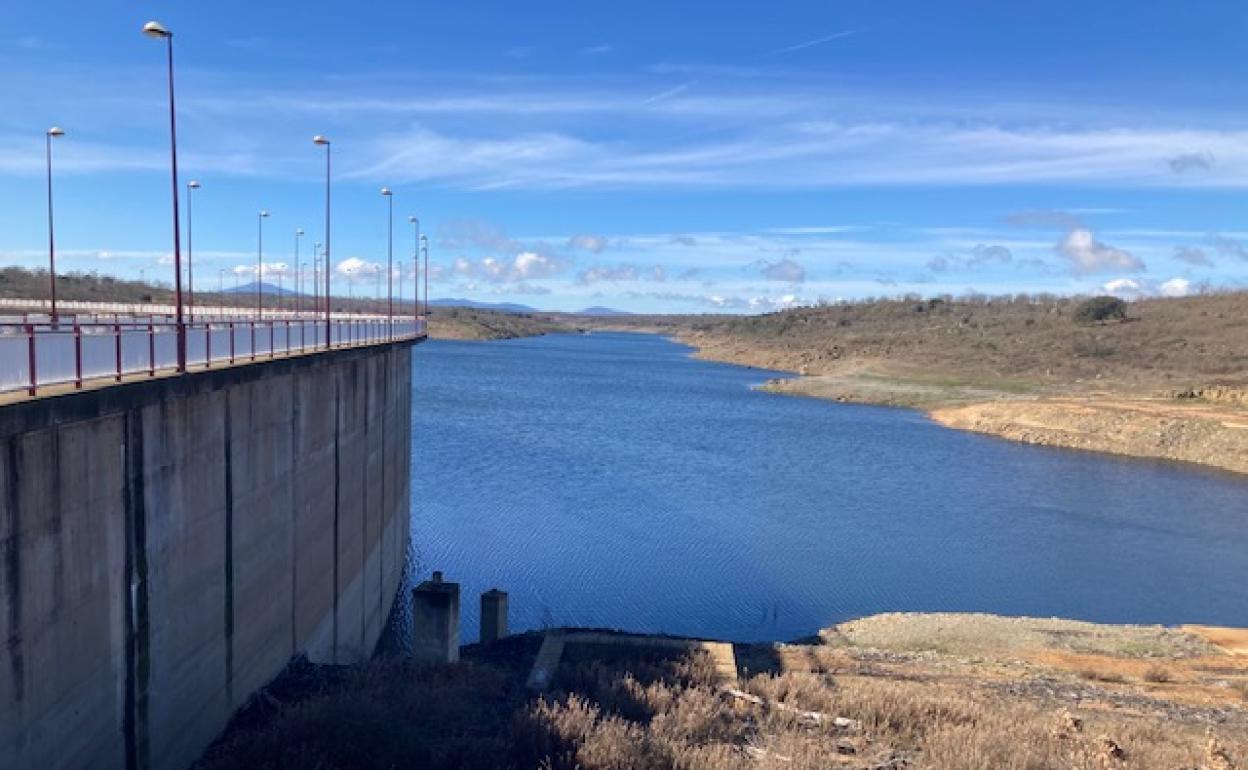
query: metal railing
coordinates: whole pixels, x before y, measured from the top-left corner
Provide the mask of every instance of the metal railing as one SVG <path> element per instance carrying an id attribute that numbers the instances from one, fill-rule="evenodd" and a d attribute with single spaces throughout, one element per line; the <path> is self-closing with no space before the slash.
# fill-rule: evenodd
<path id="1" fill-rule="evenodd" d="M 30 395 L 37 395 L 41 387 L 72 384 L 78 389 L 88 382 L 112 379 L 117 382 L 134 375 L 154 377 L 160 371 L 177 371 L 178 325 L 159 316 L 141 318 L 116 316 L 109 318 L 94 316 L 63 316 L 55 323 L 45 318 L 0 319 L 0 393 L 24 390 Z M 312 353 L 319 350 L 389 342 L 425 336 L 424 318 L 355 317 L 331 319 L 327 346 L 325 318 L 304 316 L 280 318 L 214 318 L 185 324 L 187 371 L 271 359 L 284 354 Z"/>

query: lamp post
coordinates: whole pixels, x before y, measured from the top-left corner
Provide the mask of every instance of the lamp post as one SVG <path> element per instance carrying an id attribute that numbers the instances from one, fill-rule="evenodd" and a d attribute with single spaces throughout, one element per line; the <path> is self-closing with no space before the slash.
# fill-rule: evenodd
<path id="1" fill-rule="evenodd" d="M 193 264 L 193 235 L 192 231 L 193 225 L 193 191 L 201 188 L 201 182 L 194 180 L 187 182 L 187 267 L 188 289 L 188 310 L 190 321 L 194 323 Z"/>
<path id="2" fill-rule="evenodd" d="M 420 238 L 423 253 L 424 263 L 424 286 L 425 290 L 424 299 L 424 315 L 427 321 L 429 314 L 429 296 L 428 283 L 429 277 L 428 254 L 428 240 L 426 236 L 422 234 Z"/>
<path id="3" fill-rule="evenodd" d="M 55 250 L 54 235 L 52 169 L 52 143 L 54 138 L 64 136 L 64 130 L 54 125 L 46 131 L 47 202 L 48 239 L 49 245 L 50 310 L 51 322 L 56 325 L 58 317 L 56 294 Z"/>
<path id="4" fill-rule="evenodd" d="M 413 226 L 414 245 L 413 260 L 413 282 L 414 286 L 413 309 L 413 320 L 415 321 L 419 315 L 419 293 L 420 287 L 419 254 L 420 232 L 420 221 L 417 216 L 412 215 L 407 219 Z"/>
<path id="5" fill-rule="evenodd" d="M 175 308 L 177 347 L 177 371 L 186 372 L 186 332 L 183 320 L 183 316 L 180 239 L 176 134 L 176 114 L 174 90 L 174 74 L 172 33 L 157 21 L 149 21 L 142 28 L 142 33 L 154 39 L 160 39 L 166 42 L 168 69 L 168 89 L 170 118 L 172 201 L 174 252 L 175 294 Z"/>
<path id="6" fill-rule="evenodd" d="M 220 267 L 219 272 L 219 286 L 218 293 L 222 296 L 218 297 L 223 301 L 225 269 Z"/>
<path id="7" fill-rule="evenodd" d="M 331 214 L 331 143 L 329 139 L 322 135 L 318 135 L 313 138 L 313 144 L 325 147 L 325 243 L 324 248 L 325 270 L 325 320 L 326 348 L 330 348 L 332 331 L 331 326 L 330 277 L 330 236 Z"/>
<path id="8" fill-rule="evenodd" d="M 323 246 L 319 241 L 314 244 L 314 252 L 312 261 L 313 269 L 313 314 L 319 313 L 320 309 L 320 291 L 319 287 L 320 271 L 320 253 Z"/>
<path id="9" fill-rule="evenodd" d="M 301 309 L 301 289 L 302 283 L 300 269 L 300 241 L 304 234 L 303 228 L 296 228 L 295 233 L 295 291 L 296 295 L 294 304 L 296 313 Z"/>
<path id="10" fill-rule="evenodd" d="M 392 189 L 383 186 L 380 193 L 388 200 L 387 252 L 387 290 L 388 294 L 387 315 L 387 323 L 389 334 L 392 338 L 393 330 L 393 198 Z"/>
<path id="11" fill-rule="evenodd" d="M 258 319 L 263 319 L 263 305 L 262 301 L 263 295 L 262 289 L 263 285 L 263 221 L 270 216 L 268 210 L 260 210 L 257 217 L 258 223 L 258 251 L 256 275 L 256 299 L 257 315 Z"/>

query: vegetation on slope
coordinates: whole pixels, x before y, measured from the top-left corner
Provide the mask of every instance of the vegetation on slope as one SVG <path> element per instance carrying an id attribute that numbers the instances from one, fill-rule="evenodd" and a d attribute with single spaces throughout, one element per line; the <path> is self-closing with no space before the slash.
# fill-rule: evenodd
<path id="1" fill-rule="evenodd" d="M 551 316 L 542 314 L 513 313 L 494 310 L 463 307 L 445 307 L 435 306 L 430 308 L 430 337 L 445 339 L 478 340 L 505 339 L 532 336 L 558 332 L 576 332 L 574 327 Z"/>
<path id="2" fill-rule="evenodd" d="M 705 350 L 709 356 L 760 366 L 817 374 L 868 366 L 881 371 L 991 383 L 1003 380 L 1040 385 L 1099 378 L 1106 383 L 1127 385 L 1193 382 L 1248 383 L 1248 293 L 1225 293 L 1180 298 L 1150 299 L 1129 303 L 1125 320 L 1116 320 L 1117 304 L 1100 323 L 1086 323 L 1084 299 L 1044 297 L 882 300 L 800 308 L 759 316 L 611 319 L 612 326 L 635 323 L 678 335 Z"/>

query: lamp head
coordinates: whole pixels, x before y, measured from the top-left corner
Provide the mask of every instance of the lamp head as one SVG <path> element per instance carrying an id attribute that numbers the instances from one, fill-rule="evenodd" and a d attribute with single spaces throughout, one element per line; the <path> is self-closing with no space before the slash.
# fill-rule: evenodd
<path id="1" fill-rule="evenodd" d="M 156 21 L 149 21 L 143 26 L 142 31 L 147 36 L 158 39 L 162 39 L 171 37 L 172 33 L 160 23 Z"/>
<path id="2" fill-rule="evenodd" d="M 304 228 L 297 228 L 295 232 L 296 236 L 302 237 L 305 233 L 303 229 Z"/>
<path id="3" fill-rule="evenodd" d="M 392 192 L 390 188 L 386 187 L 382 187 L 380 193 L 384 196 L 391 196 Z"/>
<path id="4" fill-rule="evenodd" d="M 312 140 L 314 144 L 327 146 L 330 145 L 330 140 L 326 137 L 322 135 L 315 135 Z"/>
<path id="5" fill-rule="evenodd" d="M 418 217 L 412 215 L 408 217 L 409 224 L 410 223 L 417 224 L 419 221 Z"/>
<path id="6" fill-rule="evenodd" d="M 259 213 L 259 217 L 262 218 L 267 218 L 271 215 L 270 214 L 267 210 L 261 210 Z"/>
<path id="7" fill-rule="evenodd" d="M 201 183 L 196 180 L 191 180 L 188 184 L 188 188 L 193 189 L 201 189 Z"/>
<path id="8" fill-rule="evenodd" d="M 64 130 L 58 126 L 53 126 L 47 130 L 47 135 L 51 137 L 57 137 L 64 136 L 65 134 Z"/>

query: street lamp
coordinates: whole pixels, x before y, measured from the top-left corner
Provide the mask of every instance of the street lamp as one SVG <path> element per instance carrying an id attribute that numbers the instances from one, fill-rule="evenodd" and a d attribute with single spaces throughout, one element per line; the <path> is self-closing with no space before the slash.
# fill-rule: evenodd
<path id="1" fill-rule="evenodd" d="M 387 257 L 388 326 L 389 334 L 392 338 L 393 330 L 393 195 L 391 189 L 383 186 L 381 193 L 388 201 Z"/>
<path id="2" fill-rule="evenodd" d="M 313 270 L 313 316 L 320 311 L 320 291 L 319 287 L 320 271 L 320 253 L 323 246 L 319 241 L 314 244 L 314 252 L 312 260 Z"/>
<path id="3" fill-rule="evenodd" d="M 268 210 L 260 210 L 258 213 L 258 254 L 256 276 L 256 290 L 257 312 L 258 318 L 263 319 L 262 292 L 263 283 L 262 281 L 263 271 L 263 221 L 270 216 Z"/>
<path id="4" fill-rule="evenodd" d="M 413 262 L 413 279 L 414 287 L 413 310 L 413 320 L 416 320 L 419 314 L 419 291 L 420 287 L 419 280 L 420 276 L 419 263 L 420 221 L 417 216 L 411 215 L 408 219 L 409 223 L 413 224 L 414 245 Z"/>
<path id="5" fill-rule="evenodd" d="M 56 324 L 58 318 L 56 294 L 55 250 L 54 239 L 52 173 L 52 143 L 54 138 L 64 136 L 64 130 L 54 125 L 46 131 L 47 192 L 47 208 L 49 252 L 50 300 L 50 312 L 52 324 Z"/>
<path id="6" fill-rule="evenodd" d="M 219 287 L 218 292 L 220 296 L 219 296 L 218 300 L 223 302 L 225 269 L 220 267 L 219 272 Z"/>
<path id="7" fill-rule="evenodd" d="M 162 39 L 166 42 L 168 69 L 168 88 L 170 117 L 172 200 L 174 251 L 175 297 L 177 340 L 177 371 L 186 372 L 186 337 L 183 319 L 183 307 L 182 303 L 180 238 L 176 136 L 176 113 L 174 93 L 174 71 L 172 38 L 174 34 L 157 21 L 149 21 L 142 28 L 143 34 L 155 39 Z"/>
<path id="8" fill-rule="evenodd" d="M 303 228 L 296 228 L 295 233 L 295 282 L 296 286 L 295 291 L 296 295 L 295 300 L 295 312 L 299 312 L 301 308 L 301 290 L 300 255 L 300 241 L 304 234 Z"/>
<path id="9" fill-rule="evenodd" d="M 190 322 L 194 322 L 193 266 L 193 247 L 192 243 L 193 211 L 192 201 L 193 197 L 193 191 L 201 188 L 201 182 L 194 180 L 187 182 L 187 266 L 188 288 L 188 307 Z"/>
<path id="10" fill-rule="evenodd" d="M 420 238 L 423 253 L 424 263 L 424 286 L 425 290 L 424 301 L 424 314 L 426 318 L 426 324 L 429 314 L 429 298 L 428 281 L 429 277 L 428 254 L 428 240 L 426 236 L 422 234 Z"/>
<path id="11" fill-rule="evenodd" d="M 316 135 L 313 139 L 313 144 L 325 147 L 325 243 L 324 248 L 325 270 L 325 319 L 326 349 L 331 346 L 330 260 L 331 191 L 331 141 L 323 135 Z"/>

